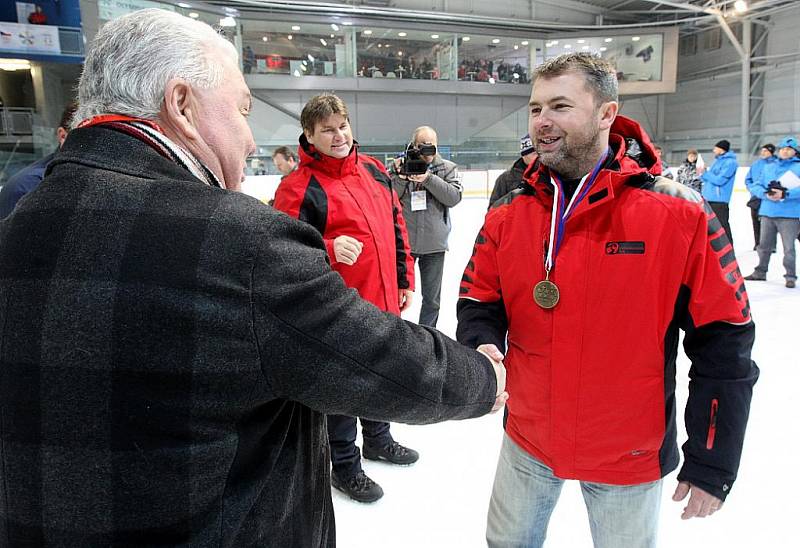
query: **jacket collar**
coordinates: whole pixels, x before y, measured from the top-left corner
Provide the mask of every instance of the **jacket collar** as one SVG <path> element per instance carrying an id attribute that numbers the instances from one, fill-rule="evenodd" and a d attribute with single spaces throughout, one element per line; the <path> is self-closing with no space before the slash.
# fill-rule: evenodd
<path id="1" fill-rule="evenodd" d="M 358 143 L 354 140 L 352 149 L 346 158 L 336 158 L 320 153 L 307 139 L 305 134 L 300 134 L 299 143 L 300 168 L 307 166 L 313 169 L 335 178 L 339 178 L 345 175 L 356 173 L 359 160 L 358 155 Z"/>
<path id="2" fill-rule="evenodd" d="M 47 174 L 56 166 L 65 163 L 75 163 L 126 174 L 145 179 L 171 179 L 191 181 L 206 185 L 188 171 L 174 162 L 162 156 L 149 145 L 130 135 L 101 126 L 78 128 L 71 131 L 47 168 Z"/>
<path id="3" fill-rule="evenodd" d="M 590 210 L 612 199 L 631 178 L 645 176 L 659 175 L 661 171 L 660 162 L 656 161 L 657 156 L 649 137 L 637 122 L 623 116 L 617 116 L 609 136 L 609 146 L 611 152 L 587 196 L 578 206 L 574 215 Z M 549 169 L 538 161 L 528 166 L 523 176 L 523 181 L 536 190 L 535 194 L 549 207 L 552 205 L 553 189 Z M 641 160 L 645 166 L 640 166 L 638 162 L 626 155 L 626 139 L 635 139 L 642 150 Z"/>

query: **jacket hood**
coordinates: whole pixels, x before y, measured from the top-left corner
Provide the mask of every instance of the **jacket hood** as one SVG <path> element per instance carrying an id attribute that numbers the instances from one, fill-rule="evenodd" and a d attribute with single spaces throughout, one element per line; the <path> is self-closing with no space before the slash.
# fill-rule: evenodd
<path id="1" fill-rule="evenodd" d="M 642 127 L 635 121 L 624 116 L 618 115 L 611 128 L 609 139 L 609 146 L 611 153 L 598 177 L 598 181 L 603 180 L 614 184 L 619 180 L 624 180 L 634 175 L 646 173 L 653 175 L 661 175 L 661 162 L 657 161 L 655 149 L 649 137 Z M 539 162 L 535 162 L 528 166 L 523 176 L 525 183 L 535 187 L 539 184 L 543 184 L 550 189 L 550 173 L 548 168 Z"/>
<path id="2" fill-rule="evenodd" d="M 318 170 L 332 177 L 339 177 L 346 174 L 357 172 L 358 156 L 358 143 L 354 140 L 350 153 L 344 158 L 335 158 L 324 154 L 318 151 L 307 139 L 304 133 L 301 133 L 299 140 L 299 156 L 300 158 L 299 167 L 313 166 L 313 169 Z"/>

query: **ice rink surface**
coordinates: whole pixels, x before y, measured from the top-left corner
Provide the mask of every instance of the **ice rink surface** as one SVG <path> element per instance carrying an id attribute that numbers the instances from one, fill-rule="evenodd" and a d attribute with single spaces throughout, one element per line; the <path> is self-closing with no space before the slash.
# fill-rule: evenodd
<path id="1" fill-rule="evenodd" d="M 762 372 L 756 387 L 738 480 L 722 510 L 710 518 L 680 521 L 683 504 L 670 501 L 676 484 L 675 471 L 665 478 L 660 523 L 660 547 L 693 548 L 723 547 L 771 548 L 800 546 L 800 506 L 795 493 L 799 481 L 793 476 L 800 460 L 800 341 L 800 289 L 785 289 L 780 247 L 772 258 L 767 282 L 749 282 L 747 287 L 758 332 L 753 355 Z M 392 425 L 394 439 L 421 452 L 420 460 L 411 467 L 400 467 L 364 460 L 364 471 L 384 488 L 385 497 L 373 505 L 358 504 L 333 489 L 338 545 L 342 548 L 469 548 L 486 546 L 484 535 L 486 515 L 502 433 L 502 416 L 498 414 L 479 419 L 426 426 Z M 455 309 L 460 279 L 487 207 L 486 199 L 465 199 L 452 211 L 453 227 L 445 268 L 439 330 L 454 337 L 456 324 Z M 587 548 L 592 546 L 586 513 L 578 482 L 567 482 L 551 520 L 546 548 Z M 742 187 L 734 192 L 730 217 L 737 256 L 743 276 L 750 273 L 757 262 L 747 201 L 749 197 Z M 681 417 L 687 394 L 689 361 L 681 353 L 678 363 L 679 444 L 686 440 Z M 414 307 L 403 317 L 416 321 L 421 297 L 416 293 Z"/>

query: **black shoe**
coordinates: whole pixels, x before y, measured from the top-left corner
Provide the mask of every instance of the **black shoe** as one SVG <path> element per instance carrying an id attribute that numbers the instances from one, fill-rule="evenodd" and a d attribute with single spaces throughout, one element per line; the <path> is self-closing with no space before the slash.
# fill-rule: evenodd
<path id="1" fill-rule="evenodd" d="M 397 441 L 392 441 L 386 446 L 379 448 L 375 448 L 364 445 L 362 453 L 364 458 L 371 460 L 384 460 L 394 464 L 403 465 L 409 465 L 417 461 L 419 457 L 418 452 L 412 449 L 407 448 L 401 445 Z"/>
<path id="2" fill-rule="evenodd" d="M 786 280 L 785 285 L 786 288 L 795 288 L 796 286 L 796 282 L 793 280 Z"/>
<path id="3" fill-rule="evenodd" d="M 766 275 L 758 272 L 759 271 L 755 271 L 749 275 L 744 277 L 745 280 L 752 281 L 765 281 L 766 279 Z"/>
<path id="4" fill-rule="evenodd" d="M 356 475 L 345 481 L 341 480 L 334 471 L 331 474 L 331 483 L 333 487 L 339 490 L 354 500 L 363 503 L 371 503 L 380 499 L 384 494 L 383 489 L 366 475 L 362 469 Z"/>

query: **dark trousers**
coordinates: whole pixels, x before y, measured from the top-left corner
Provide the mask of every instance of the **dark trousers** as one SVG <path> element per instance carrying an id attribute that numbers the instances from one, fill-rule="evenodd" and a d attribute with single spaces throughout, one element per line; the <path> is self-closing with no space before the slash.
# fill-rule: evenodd
<path id="1" fill-rule="evenodd" d="M 425 326 L 436 327 L 439 314 L 441 290 L 445 252 L 434 253 L 421 255 L 414 255 L 414 259 L 418 262 L 420 271 L 420 280 L 422 299 L 421 309 L 418 323 Z"/>
<path id="2" fill-rule="evenodd" d="M 708 202 L 725 231 L 732 246 L 733 244 L 733 240 L 729 222 L 729 207 L 728 203 L 718 202 Z"/>
<path id="3" fill-rule="evenodd" d="M 797 280 L 796 271 L 795 238 L 800 234 L 800 219 L 794 218 L 775 218 L 762 216 L 761 239 L 758 248 L 759 263 L 754 270 L 766 276 L 772 252 L 776 248 L 777 236 L 781 237 L 783 249 L 783 264 L 785 271 L 785 280 Z"/>
<path id="4" fill-rule="evenodd" d="M 328 415 L 327 420 L 332 466 L 338 477 L 345 480 L 352 477 L 361 470 L 361 457 L 359 449 L 355 444 L 357 433 L 357 418 L 340 415 Z M 381 447 L 386 445 L 392 441 L 389 423 L 369 420 L 361 417 L 362 434 L 366 445 Z"/>
<path id="5" fill-rule="evenodd" d="M 760 218 L 758 213 L 759 207 L 750 207 L 751 217 L 752 222 L 755 246 L 757 246 L 760 242 L 760 231 L 761 223 Z"/>

